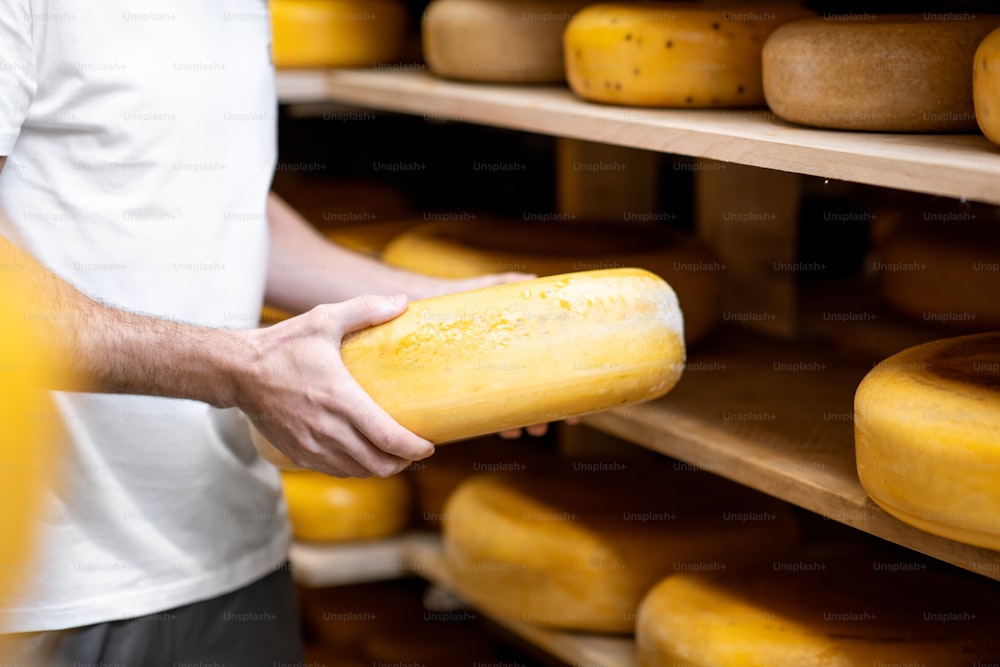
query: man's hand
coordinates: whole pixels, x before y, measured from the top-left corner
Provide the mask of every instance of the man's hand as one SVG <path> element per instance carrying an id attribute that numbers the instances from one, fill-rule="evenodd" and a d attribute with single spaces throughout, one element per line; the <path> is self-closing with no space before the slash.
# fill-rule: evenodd
<path id="1" fill-rule="evenodd" d="M 236 402 L 266 438 L 296 464 L 339 477 L 389 476 L 434 452 L 433 444 L 402 427 L 374 402 L 348 372 L 341 359 L 341 340 L 348 333 L 393 319 L 406 310 L 406 297 L 362 296 L 340 303 L 319 306 L 304 314 L 266 328 L 246 332 L 254 350 L 247 374 L 237 382 Z"/>

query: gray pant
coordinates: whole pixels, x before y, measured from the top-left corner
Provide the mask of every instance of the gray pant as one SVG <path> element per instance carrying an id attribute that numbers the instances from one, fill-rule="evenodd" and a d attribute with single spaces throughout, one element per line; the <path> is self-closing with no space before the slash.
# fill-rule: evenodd
<path id="1" fill-rule="evenodd" d="M 0 664 L 21 667 L 80 667 L 94 665 L 105 667 L 268 667 L 303 664 L 302 647 L 294 586 L 287 565 L 244 588 L 219 597 L 139 618 L 111 622 L 59 631 L 5 635 L 0 635 Z"/>

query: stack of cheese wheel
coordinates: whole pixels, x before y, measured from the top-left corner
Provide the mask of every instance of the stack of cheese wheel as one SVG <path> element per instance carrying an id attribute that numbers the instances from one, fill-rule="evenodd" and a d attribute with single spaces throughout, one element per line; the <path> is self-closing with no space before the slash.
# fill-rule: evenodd
<path id="1" fill-rule="evenodd" d="M 348 67 L 369 67 L 394 60 L 401 51 L 405 33 L 407 12 L 405 4 L 400 0 L 270 0 L 269 5 L 272 24 L 272 48 L 274 64 L 278 68 Z"/>
<path id="2" fill-rule="evenodd" d="M 434 443 L 439 444 L 608 409 L 620 405 L 657 398 L 668 392 L 680 378 L 684 364 L 683 319 L 673 290 L 661 278 L 641 269 L 612 269 L 551 276 L 415 301 L 404 314 L 383 324 L 348 334 L 340 348 L 345 367 L 368 395 L 404 427 Z M 258 433 L 253 440 L 264 457 L 278 465 L 290 463 Z"/>
<path id="3" fill-rule="evenodd" d="M 411 491 L 405 479 L 398 476 L 383 478 L 336 478 L 313 471 L 297 470 L 282 472 L 283 487 L 294 538 L 302 541 L 328 543 L 360 541 L 382 538 L 401 532 L 411 519 Z"/>
<path id="4" fill-rule="evenodd" d="M 665 279 L 676 292 L 684 317 L 685 340 L 689 343 L 699 340 L 709 332 L 719 317 L 721 286 L 719 266 L 707 248 L 696 239 L 679 232 L 648 224 L 560 222 L 539 223 L 514 220 L 477 220 L 473 223 L 453 222 L 431 223 L 413 228 L 393 239 L 383 250 L 383 260 L 389 264 L 439 277 L 459 278 L 501 271 L 522 271 L 542 276 L 611 267 L 641 267 Z"/>
<path id="5" fill-rule="evenodd" d="M 472 81 L 512 83 L 556 83 L 564 80 L 561 35 L 572 14 L 586 4 L 588 0 L 432 0 L 424 13 L 422 25 L 424 58 L 433 73 L 443 77 Z"/>
<path id="6" fill-rule="evenodd" d="M 636 633 L 639 667 L 871 667 L 875 665 L 920 665 L 926 667 L 954 667 L 989 664 L 982 660 L 995 660 L 1000 648 L 995 631 L 999 618 L 995 584 L 933 570 L 918 562 L 813 559 L 808 557 L 775 561 L 766 567 L 719 573 L 684 573 L 666 578 L 648 593 L 639 609 Z"/>
<path id="7" fill-rule="evenodd" d="M 857 465 L 860 481 L 873 500 L 890 514 L 911 525 L 957 541 L 1000 550 L 1000 428 L 1000 333 L 993 332 L 940 340 L 904 350 L 880 363 L 863 380 L 855 395 L 855 432 Z"/>
<path id="8" fill-rule="evenodd" d="M 566 76 L 573 92 L 585 99 L 598 102 L 642 106 L 689 107 L 732 107 L 759 106 L 763 104 L 760 55 L 762 46 L 770 33 L 783 23 L 812 15 L 809 11 L 798 7 L 776 4 L 707 6 L 690 3 L 641 2 L 591 5 L 574 15 L 564 34 Z"/>
<path id="9" fill-rule="evenodd" d="M 412 463 L 406 471 L 414 489 L 419 519 L 426 526 L 436 528 L 440 526 L 447 498 L 465 479 L 483 472 L 508 471 L 524 471 L 544 469 L 552 463 L 554 456 L 534 438 L 520 438 L 516 440 L 506 440 L 498 436 L 485 436 L 462 442 L 459 446 L 440 447 L 431 458 Z"/>
<path id="10" fill-rule="evenodd" d="M 644 593 L 662 577 L 675 572 L 730 568 L 740 562 L 771 558 L 787 549 L 795 540 L 796 524 L 783 503 L 708 474 L 647 466 L 631 468 L 626 464 L 578 463 L 548 472 L 487 473 L 470 478 L 453 493 L 446 504 L 443 526 L 445 559 L 461 594 L 479 606 L 519 621 L 560 628 L 619 633 L 633 631 L 636 609 Z"/>
<path id="11" fill-rule="evenodd" d="M 980 331 L 1000 327 L 1000 220 L 995 207 L 916 199 L 888 209 L 876 220 L 873 229 L 877 250 L 876 271 L 881 299 L 895 311 L 917 321 L 958 331 Z"/>
<path id="12" fill-rule="evenodd" d="M 1000 145 L 1000 27 L 989 34 L 982 42 L 975 53 L 973 71 L 973 94 L 976 119 L 981 131 L 993 142 Z"/>
<path id="13" fill-rule="evenodd" d="M 807 19 L 783 26 L 772 34 L 763 48 L 764 91 L 768 106 L 779 116 L 789 121 L 825 128 L 895 132 L 952 132 L 976 129 L 972 84 L 973 58 L 979 41 L 1000 24 L 1000 16 L 966 15 L 924 15 L 849 15 Z"/>

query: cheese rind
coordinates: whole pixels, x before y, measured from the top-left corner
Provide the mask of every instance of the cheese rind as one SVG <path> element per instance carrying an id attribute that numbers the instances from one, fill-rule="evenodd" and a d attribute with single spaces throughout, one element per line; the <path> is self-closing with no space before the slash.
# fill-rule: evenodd
<path id="1" fill-rule="evenodd" d="M 433 0 L 424 12 L 422 27 L 424 57 L 433 73 L 439 76 L 470 81 L 516 83 L 558 83 L 564 80 L 561 37 L 565 26 L 574 12 L 586 4 L 586 0 Z"/>
<path id="2" fill-rule="evenodd" d="M 408 485 L 402 477 L 376 478 L 336 478 L 313 471 L 282 472 L 284 494 L 295 539 L 312 542 L 340 542 L 361 541 L 385 537 L 399 532 L 409 523 L 411 507 L 411 493 Z"/>
<path id="3" fill-rule="evenodd" d="M 559 222 L 538 223 L 514 220 L 478 220 L 473 224 L 462 222 L 431 223 L 412 228 L 394 238 L 383 250 L 382 257 L 385 262 L 406 269 L 444 278 L 462 278 L 494 272 L 513 271 L 533 273 L 541 276 L 619 266 L 642 267 L 666 280 L 675 292 L 684 315 L 685 340 L 689 343 L 699 340 L 709 333 L 719 319 L 721 291 L 721 267 L 706 247 L 696 239 L 687 235 L 648 224 Z"/>
<path id="4" fill-rule="evenodd" d="M 550 276 L 416 301 L 401 316 L 382 324 L 346 335 L 340 351 L 346 368 L 369 396 L 404 427 L 436 445 L 593 412 L 662 396 L 678 382 L 686 359 L 682 316 L 673 289 L 659 277 L 642 269 L 622 268 Z M 253 442 L 264 458 L 285 470 L 295 466 L 251 426 Z"/>
<path id="5" fill-rule="evenodd" d="M 771 563 L 768 567 L 721 573 L 679 573 L 656 584 L 639 607 L 636 634 L 639 667 L 871 667 L 875 665 L 922 665 L 928 667 L 951 667 L 980 664 L 998 650 L 990 625 L 997 622 L 996 604 L 988 601 L 990 589 L 930 569 L 920 562 L 904 563 L 873 560 L 852 563 L 803 557 Z M 900 571 L 884 571 L 894 567 L 908 568 Z"/>
<path id="6" fill-rule="evenodd" d="M 1000 24 L 1000 17 L 981 15 L 962 20 L 936 20 L 919 15 L 882 15 L 841 20 L 836 17 L 804 19 L 781 27 L 772 34 L 762 50 L 764 92 L 769 108 L 784 120 L 825 128 L 895 132 L 962 132 L 976 129 L 971 72 L 975 49 L 984 36 Z"/>
<path id="7" fill-rule="evenodd" d="M 704 473 L 670 471 L 649 466 L 640 469 L 578 465 L 551 471 L 518 471 L 482 474 L 466 480 L 449 498 L 444 512 L 443 537 L 446 562 L 462 595 L 492 611 L 520 621 L 551 627 L 616 633 L 633 631 L 636 609 L 643 595 L 656 581 L 673 572 L 732 567 L 736 563 L 772 557 L 788 548 L 795 538 L 794 520 L 781 502 Z"/>
<path id="8" fill-rule="evenodd" d="M 616 104 L 694 108 L 759 106 L 763 104 L 760 55 L 763 42 L 773 30 L 785 22 L 812 15 L 808 10 L 788 5 L 727 5 L 711 7 L 690 3 L 642 2 L 638 3 L 590 5 L 575 15 L 564 32 L 564 51 L 567 80 L 574 93 L 587 100 Z"/>
<path id="9" fill-rule="evenodd" d="M 270 0 L 269 5 L 272 24 L 272 54 L 276 68 L 349 67 L 367 67 L 393 60 L 401 50 L 406 18 L 406 6 L 398 0 Z"/>
<path id="10" fill-rule="evenodd" d="M 996 484 L 1000 468 L 1000 332 L 949 338 L 909 348 L 881 362 L 862 380 L 855 395 L 855 433 L 858 476 L 866 491 L 877 504 L 898 519 L 926 531 L 961 542 L 1000 550 L 1000 485 Z"/>
<path id="11" fill-rule="evenodd" d="M 973 95 L 976 119 L 980 129 L 993 143 L 1000 144 L 1000 27 L 989 34 L 981 43 L 975 52 L 973 70 Z"/>

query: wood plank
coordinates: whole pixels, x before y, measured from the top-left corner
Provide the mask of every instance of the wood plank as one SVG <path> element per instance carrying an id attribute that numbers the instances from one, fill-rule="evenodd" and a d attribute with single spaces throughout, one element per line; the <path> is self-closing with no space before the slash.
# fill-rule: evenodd
<path id="1" fill-rule="evenodd" d="M 891 134 L 835 131 L 806 128 L 779 121 L 768 110 L 662 110 L 609 106 L 582 102 L 565 87 L 506 86 L 449 82 L 420 71 L 328 70 L 278 73 L 279 99 L 285 102 L 332 101 L 447 120 L 476 123 L 760 167 L 926 193 L 1000 204 L 1000 149 L 978 134 L 956 135 Z M 691 163 L 675 162 L 670 169 L 694 169 Z"/>
<path id="2" fill-rule="evenodd" d="M 473 600 L 473 606 L 495 623 L 548 653 L 576 667 L 637 667 L 634 640 L 630 637 L 578 633 L 551 630 L 517 620 L 490 610 L 488 603 L 483 600 Z M 407 559 L 416 574 L 454 592 L 466 600 L 472 600 L 470 596 L 459 587 L 449 573 L 443 559 L 440 543 L 424 541 L 410 543 L 407 548 Z"/>
<path id="3" fill-rule="evenodd" d="M 561 137 L 556 143 L 557 210 L 570 214 L 578 221 L 594 220 L 602 222 L 628 220 L 630 214 L 643 214 L 658 213 L 657 206 L 659 202 L 658 155 L 652 152 Z"/>
<path id="4" fill-rule="evenodd" d="M 302 586 L 313 588 L 387 580 L 409 575 L 406 559 L 407 548 L 411 545 L 425 541 L 435 541 L 436 537 L 418 533 L 409 533 L 384 539 L 365 542 L 334 544 L 313 544 L 295 541 L 290 548 L 289 557 L 294 578 Z"/>
<path id="5" fill-rule="evenodd" d="M 725 331 L 692 352 L 680 384 L 662 399 L 588 416 L 583 420 L 586 424 L 787 501 L 844 524 L 996 580 L 1000 580 L 1000 552 L 962 544 L 926 533 L 892 518 L 869 499 L 858 479 L 855 466 L 853 430 L 853 397 L 858 383 L 878 359 L 832 350 L 817 343 L 782 343 L 747 332 Z"/>

